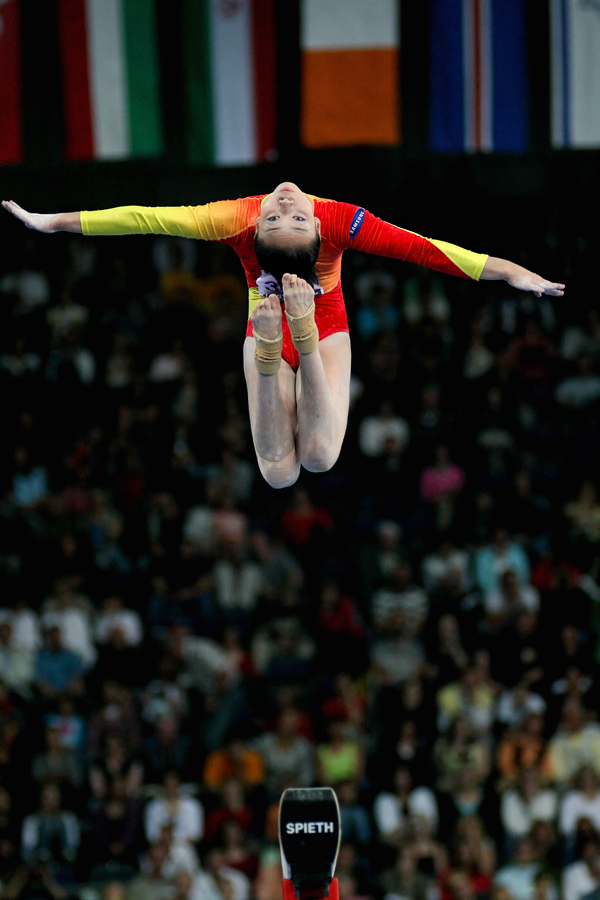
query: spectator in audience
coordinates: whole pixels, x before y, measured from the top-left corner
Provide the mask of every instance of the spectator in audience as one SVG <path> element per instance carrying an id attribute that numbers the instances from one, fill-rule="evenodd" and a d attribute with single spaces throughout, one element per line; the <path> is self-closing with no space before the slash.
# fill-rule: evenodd
<path id="1" fill-rule="evenodd" d="M 197 799 L 184 795 L 178 773 L 174 771 L 169 771 L 164 775 L 162 796 L 153 800 L 147 805 L 144 816 L 146 837 L 150 843 L 157 841 L 160 836 L 162 826 L 169 822 L 173 829 L 173 836 L 175 840 L 193 843 L 199 842 L 202 838 L 204 829 L 204 811 L 202 805 Z"/>
<path id="2" fill-rule="evenodd" d="M 314 750 L 308 740 L 300 734 L 300 718 L 296 709 L 288 708 L 280 713 L 276 725 L 275 731 L 266 733 L 257 740 L 256 747 L 262 757 L 265 769 L 265 785 L 271 797 L 278 796 L 289 783 L 300 787 L 306 787 L 314 783 L 315 771 Z"/>
<path id="3" fill-rule="evenodd" d="M 35 673 L 35 683 L 42 697 L 46 699 L 53 699 L 64 692 L 77 696 L 82 690 L 81 678 L 84 668 L 80 657 L 63 647 L 61 632 L 58 626 L 54 625 L 48 628 L 45 635 L 45 646 L 37 653 Z"/>
<path id="4" fill-rule="evenodd" d="M 37 864 L 50 864 L 61 877 L 68 880 L 67 870 L 72 876 L 73 868 L 80 842 L 80 828 L 78 819 L 73 812 L 63 810 L 60 789 L 56 784 L 49 782 L 41 788 L 38 812 L 26 816 L 23 822 L 22 835 L 22 855 L 25 862 L 30 865 Z"/>
<path id="5" fill-rule="evenodd" d="M 585 712 L 576 700 L 567 700 L 563 706 L 561 726 L 548 745 L 549 761 L 551 778 L 560 785 L 564 785 L 573 779 L 582 766 L 590 766 L 596 775 L 600 777 L 600 728 L 596 723 L 586 722 Z"/>
<path id="6" fill-rule="evenodd" d="M 555 789 L 541 787 L 538 773 L 535 768 L 521 770 L 517 787 L 510 787 L 504 790 L 501 795 L 500 812 L 501 822 L 505 833 L 507 855 L 510 856 L 517 840 L 530 834 L 534 823 L 538 821 L 554 822 L 558 814 L 558 799 Z"/>
<path id="7" fill-rule="evenodd" d="M 394 777 L 394 793 L 382 792 L 376 797 L 373 810 L 373 817 L 381 839 L 386 843 L 401 847 L 403 835 L 411 817 L 418 816 L 425 818 L 429 825 L 434 835 L 437 831 L 439 817 L 437 803 L 434 792 L 424 785 L 414 788 L 410 772 L 407 768 L 401 767 L 396 770 Z"/>

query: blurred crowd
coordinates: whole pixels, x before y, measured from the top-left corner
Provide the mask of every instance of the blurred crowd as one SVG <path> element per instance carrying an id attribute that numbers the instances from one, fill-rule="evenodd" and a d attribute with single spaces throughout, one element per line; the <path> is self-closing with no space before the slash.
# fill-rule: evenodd
<path id="1" fill-rule="evenodd" d="M 160 238 L 31 237 L 16 228 L 0 274 L 1 491 L 0 511 L 0 879 L 2 900 L 79 897 L 83 900 L 279 900 L 282 893 L 276 819 L 280 792 L 288 786 L 334 785 L 340 800 L 343 834 L 338 866 L 341 900 L 577 900 L 600 897 L 600 733 L 597 671 L 600 643 L 600 315 L 580 297 L 558 301 L 516 294 L 504 284 L 474 284 L 440 277 L 401 263 L 348 255 L 344 275 L 354 352 L 350 423 L 342 455 L 333 470 L 276 493 L 262 482 L 253 457 L 241 363 L 247 299 L 238 263 L 226 248 Z M 538 265 L 554 258 L 550 237 Z"/>

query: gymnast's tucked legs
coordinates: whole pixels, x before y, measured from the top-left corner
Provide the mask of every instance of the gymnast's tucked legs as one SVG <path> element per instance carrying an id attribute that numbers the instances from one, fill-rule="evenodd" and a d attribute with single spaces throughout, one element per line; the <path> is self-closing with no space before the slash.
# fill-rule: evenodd
<path id="1" fill-rule="evenodd" d="M 312 472 L 328 471 L 338 458 L 346 429 L 348 415 L 351 353 L 349 335 L 345 332 L 333 333 L 320 341 L 311 309 L 314 303 L 314 291 L 304 280 L 294 275 L 283 275 L 283 288 L 285 309 L 300 362 L 297 373 L 285 360 L 280 360 L 281 348 L 282 316 L 280 300 L 275 294 L 265 298 L 253 309 L 252 320 L 255 337 L 247 337 L 244 346 L 244 367 L 247 384 L 251 426 L 258 463 L 265 480 L 275 489 L 293 485 L 299 476 L 301 466 Z"/>

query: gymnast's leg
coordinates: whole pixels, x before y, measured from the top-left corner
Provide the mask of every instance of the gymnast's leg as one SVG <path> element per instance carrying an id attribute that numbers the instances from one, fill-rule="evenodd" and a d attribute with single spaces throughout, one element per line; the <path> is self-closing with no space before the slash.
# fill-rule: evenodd
<path id="1" fill-rule="evenodd" d="M 339 455 L 346 429 L 348 416 L 351 359 L 350 340 L 347 332 L 334 333 L 319 341 L 317 328 L 314 322 L 314 292 L 306 282 L 294 275 L 285 275 L 283 279 L 284 299 L 287 316 L 295 346 L 299 352 L 300 366 L 296 381 L 296 398 L 298 429 L 297 446 L 302 466 L 312 472 L 328 471 L 334 465 Z"/>
<path id="2" fill-rule="evenodd" d="M 296 482 L 300 469 L 300 463 L 296 450 L 296 375 L 292 369 L 281 357 L 281 344 L 280 339 L 282 323 L 281 306 L 278 298 L 273 295 L 259 303 L 252 313 L 253 329 L 257 339 L 247 336 L 244 346 L 244 369 L 247 385 L 251 427 L 258 464 L 263 476 L 270 486 L 277 488 L 288 487 Z"/>

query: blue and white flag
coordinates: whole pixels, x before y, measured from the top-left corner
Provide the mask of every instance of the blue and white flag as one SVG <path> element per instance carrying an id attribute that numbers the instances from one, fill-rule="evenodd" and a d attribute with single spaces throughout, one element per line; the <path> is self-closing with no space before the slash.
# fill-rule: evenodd
<path id="1" fill-rule="evenodd" d="M 529 138 L 525 6 L 524 0 L 432 0 L 430 38 L 430 147 L 437 152 L 481 151 L 522 152 L 528 150 Z"/>
<path id="2" fill-rule="evenodd" d="M 552 93 L 552 142 L 555 147 L 588 148 L 600 148 L 600 0 L 550 0 Z"/>

